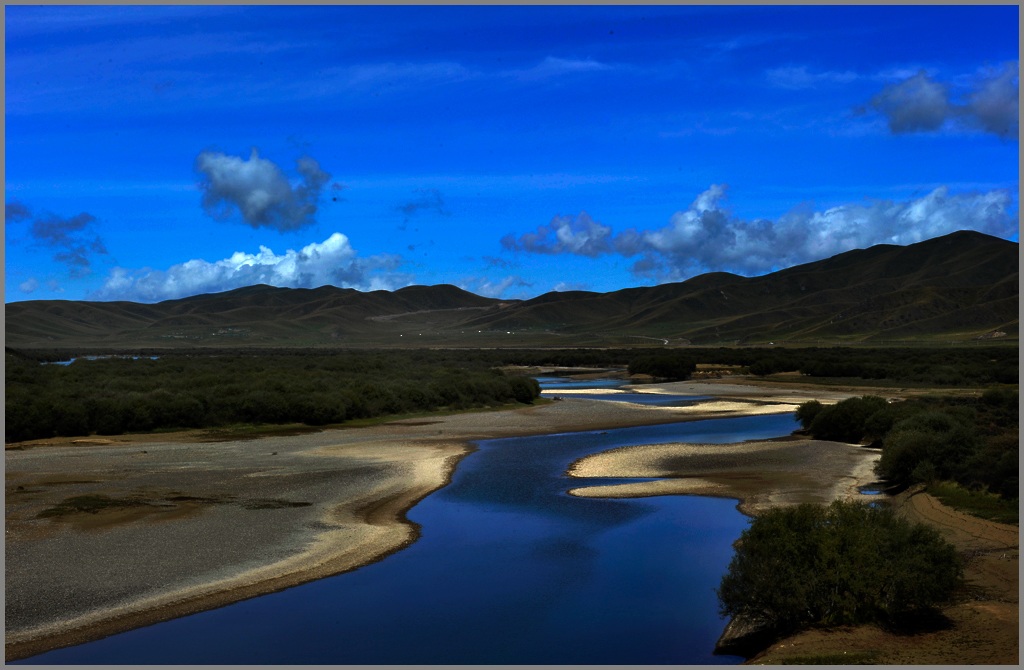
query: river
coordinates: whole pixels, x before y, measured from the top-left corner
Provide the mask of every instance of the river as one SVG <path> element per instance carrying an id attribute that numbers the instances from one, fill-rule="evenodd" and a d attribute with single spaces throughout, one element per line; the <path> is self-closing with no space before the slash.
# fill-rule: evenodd
<path id="1" fill-rule="evenodd" d="M 482 441 L 459 465 L 450 485 L 422 500 L 407 516 L 421 527 L 422 537 L 408 548 L 355 571 L 231 605 L 25 659 L 24 663 L 79 664 L 723 664 L 740 662 L 740 657 L 712 655 L 714 645 L 726 622 L 718 614 L 715 590 L 732 554 L 732 544 L 747 524 L 732 500 L 673 496 L 620 500 L 572 497 L 565 490 L 582 484 L 618 481 L 568 479 L 567 465 L 584 455 L 631 444 L 682 441 L 721 443 L 786 435 L 798 426 L 791 414 L 700 421 L 613 430 Z"/>

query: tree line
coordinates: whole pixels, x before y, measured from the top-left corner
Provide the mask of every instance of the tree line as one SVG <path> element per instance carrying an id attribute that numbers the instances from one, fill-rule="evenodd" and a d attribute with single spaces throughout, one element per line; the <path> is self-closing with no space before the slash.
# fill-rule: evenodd
<path id="1" fill-rule="evenodd" d="M 870 395 L 846 399 L 828 407 L 815 400 L 799 405 L 797 417 L 804 429 L 816 438 L 854 443 L 869 442 L 883 451 L 876 469 L 879 475 L 896 485 L 953 481 L 968 489 L 990 491 L 1007 500 L 1019 499 L 1019 394 L 1015 388 L 994 386 L 977 397 L 921 397 L 891 403 L 882 398 Z"/>
<path id="2" fill-rule="evenodd" d="M 399 349 L 377 350 L 271 349 L 211 349 L 171 352 L 159 349 L 117 350 L 6 350 L 6 440 L 12 441 L 57 435 L 111 434 L 173 428 L 207 427 L 237 423 L 301 423 L 323 425 L 390 414 L 487 406 L 509 402 L 532 402 L 539 392 L 531 379 L 498 372 L 503 366 L 532 366 L 616 368 L 661 379 L 678 380 L 690 378 L 699 362 L 732 366 L 756 374 L 797 371 L 811 379 L 853 375 L 903 384 L 948 382 L 968 386 L 984 386 L 999 380 L 1017 379 L 1017 348 L 995 347 L 890 349 L 645 347 L 608 349 Z M 68 367 L 38 364 L 90 355 L 136 356 L 139 359 L 78 360 Z"/>
<path id="3" fill-rule="evenodd" d="M 507 365 L 536 366 L 629 368 L 629 372 L 670 379 L 684 379 L 691 376 L 698 362 L 737 366 L 744 372 L 762 376 L 785 372 L 797 372 L 810 378 L 831 379 L 856 379 L 918 385 L 985 387 L 997 384 L 1017 384 L 1018 373 L 1018 347 L 976 345 L 968 347 L 785 347 L 690 347 L 580 348 L 558 349 L 408 349 L 328 351 L 323 349 L 295 348 L 204 349 L 194 351 L 192 355 L 261 357 L 286 355 L 296 357 L 367 354 L 371 352 L 459 366 L 469 364 L 496 367 Z M 104 355 L 130 354 L 144 357 L 156 355 L 176 355 L 161 349 L 140 348 L 132 351 L 92 349 L 80 351 L 65 349 L 7 352 L 14 355 L 23 355 L 38 361 L 58 361 L 89 354 Z"/>
<path id="4" fill-rule="evenodd" d="M 237 424 L 277 424 L 300 423 L 315 426 L 342 423 L 349 420 L 428 411 L 491 407 L 511 403 L 533 404 L 541 388 L 533 378 L 506 374 L 484 364 L 415 352 L 366 352 L 311 355 L 214 355 L 162 354 L 157 360 L 121 358 L 78 360 L 69 365 L 42 365 L 37 361 L 8 353 L 6 357 L 6 412 L 5 439 L 9 442 L 57 436 L 105 435 L 179 428 L 204 428 Z"/>

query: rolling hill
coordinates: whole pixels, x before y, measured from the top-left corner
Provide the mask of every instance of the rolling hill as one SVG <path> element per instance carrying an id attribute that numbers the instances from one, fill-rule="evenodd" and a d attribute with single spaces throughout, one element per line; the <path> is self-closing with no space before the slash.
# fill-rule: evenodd
<path id="1" fill-rule="evenodd" d="M 394 291 L 363 292 L 329 286 L 312 289 L 279 288 L 263 285 L 157 303 L 66 301 L 29 301 L 6 304 L 6 346 L 14 348 L 91 348 L 116 349 L 180 347 L 313 346 L 620 346 L 634 344 L 753 344 L 782 341 L 812 343 L 955 341 L 994 338 L 1017 339 L 1019 318 L 1019 244 L 967 230 L 907 246 L 879 245 L 756 277 L 711 272 L 683 282 L 600 293 L 581 291 L 548 293 L 528 300 L 501 300 L 479 296 L 450 285 L 412 286 Z"/>

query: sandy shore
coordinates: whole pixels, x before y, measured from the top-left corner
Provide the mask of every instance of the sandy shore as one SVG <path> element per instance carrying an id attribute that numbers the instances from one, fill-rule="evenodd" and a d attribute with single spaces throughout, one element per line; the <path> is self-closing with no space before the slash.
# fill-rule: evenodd
<path id="1" fill-rule="evenodd" d="M 777 440 L 753 441 L 735 444 L 699 444 L 681 443 L 629 446 L 585 457 L 572 465 L 568 473 L 575 477 L 654 478 L 656 480 L 601 486 L 583 486 L 569 490 L 570 494 L 583 497 L 636 497 L 686 494 L 740 499 L 739 510 L 751 516 L 768 507 L 813 502 L 827 503 L 837 499 L 871 499 L 858 491 L 859 487 L 875 482 L 873 468 L 880 452 L 858 446 L 825 441 L 782 438 Z"/>

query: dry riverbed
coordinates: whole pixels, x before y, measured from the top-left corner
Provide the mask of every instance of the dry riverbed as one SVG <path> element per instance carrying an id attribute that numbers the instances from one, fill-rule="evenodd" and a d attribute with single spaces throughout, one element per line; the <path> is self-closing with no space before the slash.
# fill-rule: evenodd
<path id="1" fill-rule="evenodd" d="M 350 570 L 380 559 L 416 540 L 418 529 L 403 516 L 418 500 L 446 484 L 460 459 L 472 451 L 473 440 L 789 411 L 810 398 L 831 402 L 869 391 L 786 388 L 710 382 L 687 382 L 637 390 L 710 395 L 717 399 L 682 409 L 571 399 L 536 407 L 395 421 L 379 425 L 246 440 L 209 441 L 200 433 L 38 441 L 6 446 L 6 659 L 11 660 L 236 601 Z M 808 440 L 782 439 L 737 445 L 677 445 L 668 449 L 641 448 L 626 459 L 620 449 L 576 463 L 572 475 L 590 475 L 629 464 L 636 472 L 671 471 L 666 483 L 644 490 L 601 491 L 580 479 L 576 495 L 639 495 L 691 493 L 737 497 L 749 513 L 765 505 L 856 495 L 856 486 L 871 481 L 872 450 Z"/>

